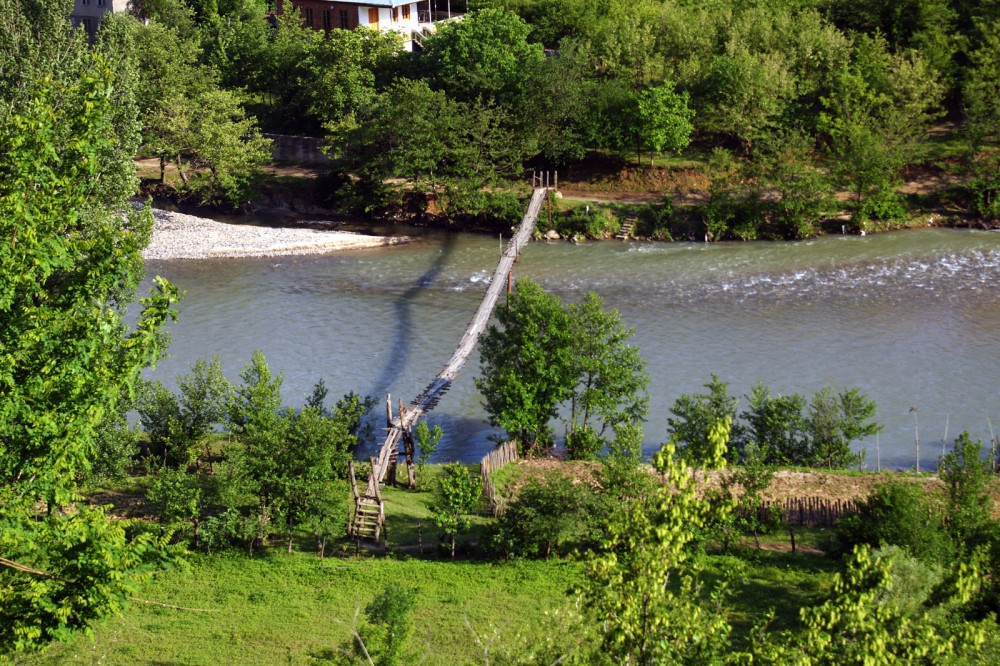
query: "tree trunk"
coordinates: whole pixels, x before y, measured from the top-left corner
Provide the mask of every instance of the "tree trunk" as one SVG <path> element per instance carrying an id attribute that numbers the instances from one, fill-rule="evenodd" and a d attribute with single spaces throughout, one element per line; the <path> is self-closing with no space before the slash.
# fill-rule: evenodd
<path id="1" fill-rule="evenodd" d="M 161 155 L 159 158 L 160 168 L 160 180 L 159 178 L 161 184 L 165 183 L 165 175 L 166 161 L 165 157 Z"/>
<path id="2" fill-rule="evenodd" d="M 452 533 L 451 538 L 451 555 L 452 559 L 454 559 L 456 554 L 456 535 Z"/>

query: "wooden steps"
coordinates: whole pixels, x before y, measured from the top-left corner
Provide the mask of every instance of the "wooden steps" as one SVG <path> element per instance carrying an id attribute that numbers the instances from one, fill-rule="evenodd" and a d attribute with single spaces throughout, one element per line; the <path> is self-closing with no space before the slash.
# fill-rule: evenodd
<path id="1" fill-rule="evenodd" d="M 615 235 L 615 239 L 628 240 L 632 235 L 634 228 L 638 221 L 638 217 L 634 215 L 628 215 L 623 223 L 619 233 Z"/>

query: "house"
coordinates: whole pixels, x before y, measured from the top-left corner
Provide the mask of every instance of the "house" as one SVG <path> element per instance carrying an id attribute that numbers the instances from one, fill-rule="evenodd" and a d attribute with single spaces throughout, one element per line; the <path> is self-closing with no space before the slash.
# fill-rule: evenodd
<path id="1" fill-rule="evenodd" d="M 104 15 L 109 12 L 121 12 L 129 10 L 130 0 L 75 0 L 73 9 L 70 18 L 75 27 L 82 27 L 86 32 L 91 42 L 93 42 L 101 20 Z"/>
<path id="2" fill-rule="evenodd" d="M 352 29 L 363 26 L 380 31 L 396 31 L 403 35 L 405 49 L 412 50 L 415 44 L 419 44 L 424 35 L 433 31 L 433 21 L 450 18 L 450 2 L 447 3 L 448 11 L 446 15 L 436 8 L 431 0 L 285 0 L 298 9 L 306 26 L 319 30 Z M 279 11 L 285 2 L 278 2 Z"/>

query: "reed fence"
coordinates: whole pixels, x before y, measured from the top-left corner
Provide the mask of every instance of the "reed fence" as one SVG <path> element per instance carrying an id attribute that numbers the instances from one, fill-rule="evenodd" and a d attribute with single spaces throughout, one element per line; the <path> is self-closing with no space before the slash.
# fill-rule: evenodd
<path id="1" fill-rule="evenodd" d="M 484 493 L 489 501 L 493 515 L 498 516 L 502 514 L 505 506 L 506 498 L 498 496 L 493 477 L 494 473 L 508 464 L 519 459 L 516 441 L 508 441 L 481 459 L 481 471 L 483 483 Z"/>

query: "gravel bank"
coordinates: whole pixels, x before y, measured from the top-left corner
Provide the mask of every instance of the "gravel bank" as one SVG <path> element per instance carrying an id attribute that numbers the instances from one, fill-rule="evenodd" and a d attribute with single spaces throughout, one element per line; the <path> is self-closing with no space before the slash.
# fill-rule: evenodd
<path id="1" fill-rule="evenodd" d="M 158 210 L 153 210 L 155 221 L 150 244 L 142 253 L 146 260 L 219 258 L 224 257 L 260 257 L 326 253 L 339 250 L 389 246 L 411 241 L 410 237 L 379 237 L 341 231 L 277 228 L 227 224 L 180 213 Z"/>

